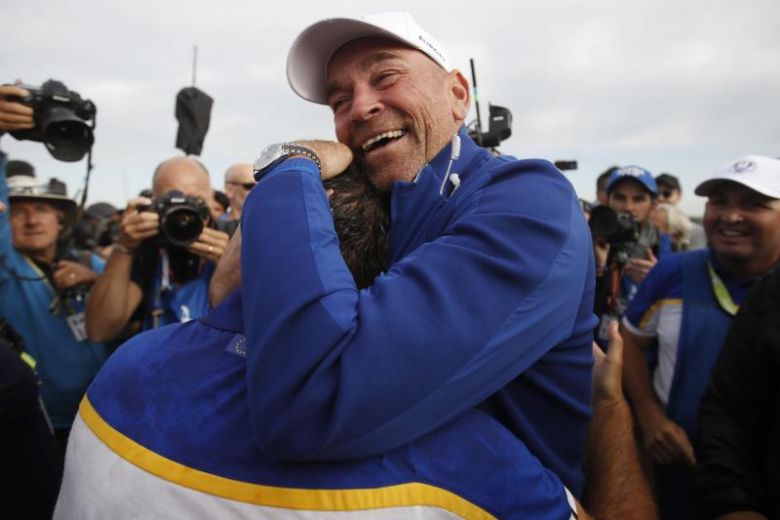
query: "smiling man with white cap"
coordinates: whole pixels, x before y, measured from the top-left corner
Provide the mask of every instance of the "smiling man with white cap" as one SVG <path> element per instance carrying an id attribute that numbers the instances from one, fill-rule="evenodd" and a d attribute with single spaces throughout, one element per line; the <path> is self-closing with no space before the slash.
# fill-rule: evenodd
<path id="1" fill-rule="evenodd" d="M 693 518 L 696 514 L 690 502 L 689 469 L 674 469 L 674 465 L 693 466 L 697 463 L 693 448 L 697 436 L 696 421 L 700 401 L 730 322 L 750 287 L 780 261 L 780 160 L 751 154 L 725 164 L 696 188 L 695 194 L 708 197 L 702 222 L 711 248 L 672 256 L 659 262 L 641 285 L 623 320 L 626 347 L 624 381 L 628 393 L 634 404 L 645 447 L 659 467 L 656 473 L 661 510 L 663 518 Z M 658 364 L 652 375 L 639 349 L 647 348 L 656 337 L 658 341 Z"/>
<path id="2" fill-rule="evenodd" d="M 479 405 L 527 443 L 531 451 L 579 496 L 583 486 L 581 463 L 589 414 L 592 314 L 594 268 L 586 224 L 572 186 L 549 161 L 495 157 L 470 139 L 463 124 L 470 104 L 470 88 L 462 73 L 452 67 L 441 44 L 405 13 L 387 13 L 357 18 L 335 18 L 313 24 L 297 37 L 288 56 L 287 75 L 293 90 L 308 100 L 331 107 L 338 142 L 306 141 L 268 146 L 255 161 L 257 185 L 247 200 L 242 221 L 242 284 L 248 353 L 248 395 L 256 442 L 272 457 L 296 460 L 351 459 L 388 452 Z M 391 212 L 390 269 L 369 288 L 358 292 L 339 254 L 321 180 L 339 174 L 354 159 L 371 182 L 389 196 Z"/>

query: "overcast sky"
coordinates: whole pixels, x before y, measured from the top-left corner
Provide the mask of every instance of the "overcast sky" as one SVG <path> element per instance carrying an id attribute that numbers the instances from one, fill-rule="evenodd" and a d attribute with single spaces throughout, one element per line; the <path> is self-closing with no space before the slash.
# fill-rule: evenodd
<path id="1" fill-rule="evenodd" d="M 297 99 L 286 83 L 284 68 L 288 46 L 302 29 L 321 18 L 391 10 L 407 10 L 446 47 L 452 62 L 469 76 L 468 58 L 475 58 L 484 113 L 488 102 L 509 107 L 514 116 L 513 136 L 500 147 L 503 152 L 522 157 L 578 160 L 579 171 L 566 173 L 582 198 L 593 199 L 595 177 L 610 164 L 640 164 L 656 174 L 666 171 L 682 178 L 685 210 L 698 215 L 704 206 L 692 189 L 719 164 L 748 153 L 780 156 L 780 120 L 777 101 L 780 90 L 780 3 L 776 0 L 659 0 L 431 1 L 393 1 L 380 4 L 353 1 L 241 2 L 74 0 L 67 2 L 29 0 L 25 2 L 2 2 L 3 37 L 0 53 L 3 83 L 20 79 L 35 86 L 52 77 L 97 103 L 98 117 L 90 201 L 106 200 L 119 205 L 149 185 L 152 171 L 162 159 L 181 153 L 174 146 L 177 124 L 173 114 L 176 92 L 191 83 L 192 46 L 199 46 L 197 86 L 215 98 L 210 127 L 201 158 L 212 173 L 212 184 L 221 188 L 224 170 L 235 161 L 252 161 L 261 148 L 273 142 L 302 137 L 332 138 L 333 132 L 329 109 Z M 40 177 L 56 176 L 68 183 L 71 196 L 82 184 L 86 163 L 64 163 L 53 160 L 39 143 L 21 142 L 4 135 L 0 145 L 11 157 L 33 161 Z"/>

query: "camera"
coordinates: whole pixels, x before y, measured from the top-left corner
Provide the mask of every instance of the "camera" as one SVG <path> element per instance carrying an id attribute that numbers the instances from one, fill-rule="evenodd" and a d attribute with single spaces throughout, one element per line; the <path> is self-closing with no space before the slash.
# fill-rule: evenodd
<path id="1" fill-rule="evenodd" d="M 200 198 L 188 196 L 177 190 L 172 190 L 159 199 L 155 200 L 150 209 L 159 215 L 160 225 L 160 231 L 158 243 L 163 246 L 186 247 L 197 240 L 210 216 L 207 204 Z"/>
<path id="2" fill-rule="evenodd" d="M 654 248 L 658 242 L 657 230 L 652 226 L 642 226 L 628 214 L 616 212 L 607 206 L 601 205 L 592 209 L 588 223 L 593 241 L 605 240 L 610 246 L 608 265 L 614 261 L 621 266 L 625 265 L 631 258 L 645 258 L 647 248 Z"/>
<path id="3" fill-rule="evenodd" d="M 149 209 L 156 212 L 159 216 L 160 222 L 160 232 L 157 243 L 162 246 L 171 246 L 184 248 L 196 241 L 209 221 L 210 217 L 208 205 L 201 198 L 188 196 L 177 190 L 172 190 L 159 199 L 155 200 Z M 238 224 L 238 221 L 217 221 L 211 220 L 211 227 L 232 236 Z"/>
<path id="4" fill-rule="evenodd" d="M 93 131 L 96 112 L 96 106 L 89 100 L 83 100 L 78 93 L 69 90 L 62 82 L 50 79 L 40 87 L 22 85 L 30 94 L 25 97 L 12 97 L 11 100 L 23 103 L 32 107 L 34 112 L 35 128 L 27 130 L 19 130 L 10 132 L 16 139 L 43 142 L 53 157 L 61 161 L 72 162 L 81 160 L 94 143 Z M 92 121 L 91 127 L 86 121 Z"/>

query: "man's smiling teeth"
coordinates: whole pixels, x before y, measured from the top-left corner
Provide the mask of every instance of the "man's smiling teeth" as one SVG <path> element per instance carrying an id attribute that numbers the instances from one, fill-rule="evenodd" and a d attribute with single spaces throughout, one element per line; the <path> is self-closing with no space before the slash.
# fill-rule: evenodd
<path id="1" fill-rule="evenodd" d="M 380 141 L 384 139 L 392 139 L 399 138 L 404 135 L 404 131 L 399 129 L 386 132 L 379 134 L 369 139 L 362 144 L 361 147 L 363 151 L 367 151 L 375 144 Z"/>
<path id="2" fill-rule="evenodd" d="M 720 233 L 725 236 L 730 236 L 734 237 L 739 236 L 743 236 L 747 233 L 745 231 L 729 229 L 720 229 Z"/>

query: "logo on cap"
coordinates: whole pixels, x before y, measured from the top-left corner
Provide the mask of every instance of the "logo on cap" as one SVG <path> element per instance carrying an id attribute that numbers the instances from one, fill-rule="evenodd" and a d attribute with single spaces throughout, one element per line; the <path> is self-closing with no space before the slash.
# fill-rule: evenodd
<path id="1" fill-rule="evenodd" d="M 748 160 L 741 160 L 736 162 L 728 168 L 728 172 L 738 173 L 742 173 L 751 172 L 756 170 L 756 165 L 754 161 Z"/>
<path id="2" fill-rule="evenodd" d="M 626 175 L 636 177 L 640 177 L 645 174 L 645 170 L 639 167 L 633 166 L 624 167 L 619 169 L 619 175 Z"/>

